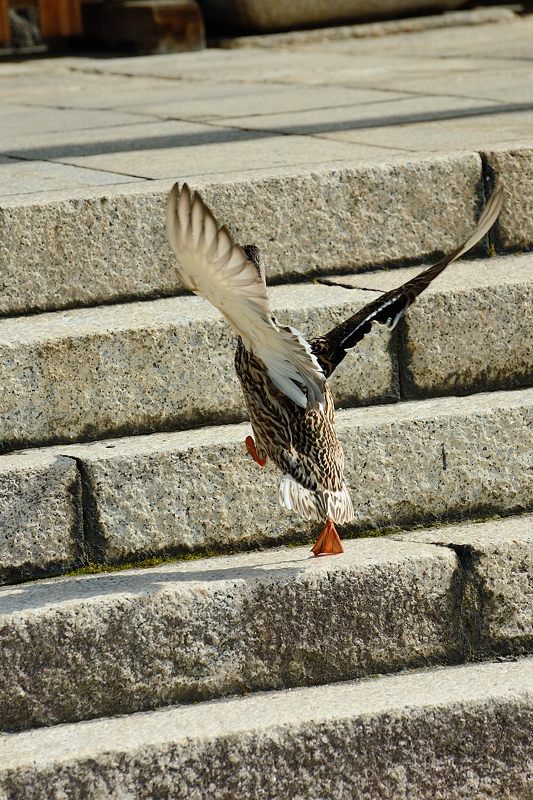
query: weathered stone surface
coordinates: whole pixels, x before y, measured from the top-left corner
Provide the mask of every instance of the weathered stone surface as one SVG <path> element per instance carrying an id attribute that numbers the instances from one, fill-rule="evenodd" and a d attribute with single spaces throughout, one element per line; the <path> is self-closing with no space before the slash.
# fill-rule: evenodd
<path id="1" fill-rule="evenodd" d="M 279 48 L 303 46 L 311 44 L 330 42 L 337 44 L 346 39 L 362 39 L 425 31 L 441 28 L 449 28 L 515 21 L 517 17 L 516 12 L 510 8 L 496 7 L 447 12 L 437 15 L 411 17 L 351 25 L 341 25 L 283 32 L 284 33 L 240 36 L 222 39 L 217 42 L 218 46 L 231 49 L 238 48 Z"/>
<path id="2" fill-rule="evenodd" d="M 463 261 L 448 268 L 419 298 L 401 323 L 399 355 L 402 387 L 406 397 L 412 397 L 518 387 L 533 384 L 533 255 L 523 255 L 479 261 Z M 342 285 L 384 291 L 395 288 L 422 271 L 422 267 L 337 277 L 332 279 Z"/>
<path id="3" fill-rule="evenodd" d="M 105 126 L 126 125 L 140 121 L 140 117 L 134 113 L 117 110 L 54 108 L 45 107 L 29 108 L 24 104 L 4 102 L 1 109 L 0 152 L 13 147 L 15 140 L 21 146 L 25 136 L 40 133 L 59 131 L 74 131 L 82 129 L 101 128 Z M 32 78 L 35 87 L 35 74 Z M 61 79 L 56 76 L 56 81 Z"/>
<path id="4" fill-rule="evenodd" d="M 511 250 L 530 249 L 533 244 L 533 148 L 529 140 L 529 147 L 518 148 L 510 150 L 498 149 L 491 150 L 485 154 L 488 166 L 495 181 L 504 186 L 506 198 L 503 210 L 495 230 L 497 247 Z"/>
<path id="5" fill-rule="evenodd" d="M 470 230 L 480 209 L 482 164 L 477 154 L 391 164 L 329 167 L 322 165 L 300 174 L 294 169 L 276 175 L 270 168 L 269 175 L 245 172 L 237 176 L 196 178 L 191 184 L 200 190 L 221 223 L 226 223 L 239 242 L 255 242 L 263 252 L 269 279 L 362 267 L 414 258 L 449 249 Z M 171 181 L 158 184 L 127 186 L 78 198 L 60 197 L 38 205 L 22 196 L 0 207 L 0 263 L 3 285 L 0 313 L 14 314 L 29 310 L 43 310 L 117 299 L 175 293 L 180 287 L 164 228 L 164 205 Z"/>
<path id="6" fill-rule="evenodd" d="M 413 13 L 429 9 L 454 9 L 461 5 L 461 0 L 405 0 L 370 0 L 366 2 L 359 0 L 301 0 L 289 4 L 282 0 L 272 0 L 268 4 L 257 0 L 239 0 L 232 2 L 221 0 L 203 0 L 202 5 L 208 19 L 232 29 L 265 32 L 301 27 L 322 26 L 353 20 L 395 16 L 406 12 Z"/>
<path id="7" fill-rule="evenodd" d="M 7 580 L 10 576 L 40 573 L 72 565 L 79 555 L 82 544 L 81 517 L 81 486 L 75 460 L 69 459 L 48 453 L 35 452 L 26 454 L 0 457 L 0 584 Z"/>
<path id="8" fill-rule="evenodd" d="M 362 142 L 369 146 L 380 137 L 380 148 L 391 147 L 391 155 L 400 153 L 405 159 L 405 149 L 411 149 L 404 146 L 404 125 L 407 131 L 415 130 L 426 121 L 438 121 L 438 130 L 449 124 L 456 124 L 465 114 L 468 118 L 475 113 L 486 113 L 491 109 L 501 108 L 501 104 L 483 99 L 459 97 L 411 96 L 392 93 L 378 100 L 370 98 L 367 103 L 362 97 L 355 103 L 346 102 L 332 107 L 325 104 L 322 108 L 316 103 L 308 108 L 280 108 L 273 113 L 268 113 L 268 107 L 260 113 L 253 110 L 225 117 L 220 109 L 220 124 L 245 129 L 305 135 L 357 143 Z M 400 132 L 397 146 L 389 126 L 400 127 Z M 427 139 L 417 149 L 421 151 L 435 149 Z M 339 87 L 328 87 L 326 91 L 338 91 Z M 494 132 L 501 137 L 502 132 L 496 127 Z M 316 91 L 317 87 L 306 87 L 308 91 Z M 446 151 L 454 148 L 442 146 L 441 150 Z M 381 157 L 386 160 L 386 154 L 382 152 Z M 152 107 L 147 106 L 146 110 L 151 112 Z M 386 132 L 387 144 L 382 129 Z M 473 122 L 469 120 L 468 124 L 472 126 Z"/>
<path id="9" fill-rule="evenodd" d="M 347 542 L 343 558 L 309 559 L 308 547 L 162 565 L 158 568 L 25 584 L 15 594 L 9 589 L 0 590 L 0 625 L 3 657 L 1 661 L 0 728 L 18 728 L 157 707 L 172 702 L 343 679 L 404 666 L 459 658 L 461 641 L 455 581 L 458 562 L 455 554 L 446 548 L 374 539 Z"/>
<path id="10" fill-rule="evenodd" d="M 0 320 L 0 429 L 4 448 L 99 437 L 123 433 L 139 433 L 211 422 L 237 421 L 247 418 L 241 389 L 234 370 L 235 335 L 219 313 L 205 301 L 192 296 L 157 301 Z M 367 338 L 343 364 L 333 384 L 337 402 L 365 404 L 398 398 L 394 343 L 385 329 Z M 372 293 L 313 285 L 293 285 L 271 289 L 272 303 L 282 322 L 296 325 L 312 336 L 325 333 L 371 299 Z"/>
<path id="11" fill-rule="evenodd" d="M 459 553 L 462 562 L 468 572 L 470 613 L 473 613 L 472 647 L 492 652 L 499 647 L 503 651 L 530 651 L 533 644 L 533 517 L 526 515 L 479 524 L 469 524 L 401 535 L 400 540 L 440 544 L 452 548 Z"/>
<path id="12" fill-rule="evenodd" d="M 105 151 L 101 153 L 65 157 L 64 162 L 73 166 L 130 175 L 140 178 L 194 180 L 209 176 L 212 182 L 222 180 L 240 180 L 245 172 L 249 178 L 257 178 L 258 174 L 271 174 L 275 170 L 285 173 L 314 171 L 317 164 L 333 163 L 341 167 L 346 166 L 355 167 L 361 164 L 376 162 L 380 165 L 405 158 L 405 152 L 394 148 L 375 147 L 371 144 L 356 144 L 349 142 L 329 142 L 318 137 L 278 136 L 270 132 L 256 131 L 226 125 L 215 128 L 212 120 L 206 127 L 205 133 L 190 138 L 188 144 L 182 143 L 182 137 L 169 137 L 166 144 L 164 139 L 153 147 L 148 144 L 140 146 L 133 140 L 129 149 L 127 139 L 120 152 Z M 245 170 L 253 164 L 253 176 Z M 194 121 L 195 127 L 202 124 L 198 121 Z M 192 121 L 185 124 L 192 126 Z"/>
<path id="13" fill-rule="evenodd" d="M 46 202 L 48 193 L 63 189 L 65 185 L 69 185 L 71 191 L 93 187 L 107 187 L 111 185 L 134 183 L 135 179 L 126 175 L 116 175 L 100 170 L 92 170 L 67 164 L 2 157 L 2 182 L 0 190 L 0 264 L 2 283 L 9 292 L 9 276 L 6 268 L 13 258 L 17 264 L 18 252 L 11 250 L 13 243 L 6 239 L 4 224 L 7 206 L 18 197 L 26 198 L 31 195 L 33 203 L 42 201 Z M 0 299 L 0 313 L 4 312 L 5 298 Z M 23 232 L 20 228 L 17 236 L 22 237 Z M 19 279 L 25 285 L 25 280 L 22 275 Z M 37 276 L 33 275 L 33 281 L 37 282 Z M 36 260 L 40 254 L 35 254 Z M 53 232 L 49 231 L 48 236 Z"/>
<path id="14" fill-rule="evenodd" d="M 256 86 L 232 83 L 211 85 L 210 93 L 201 83 L 202 91 L 197 91 L 196 96 L 189 96 L 190 85 L 186 83 L 184 87 L 169 80 L 164 95 L 161 89 L 151 96 L 147 91 L 134 105 L 133 97 L 125 108 L 159 117 L 183 119 L 229 119 L 252 116 L 254 124 L 250 128 L 260 128 L 260 121 L 266 117 L 321 109 L 327 108 L 333 113 L 340 107 L 350 107 L 411 97 L 405 93 L 353 87 L 265 84 L 258 91 Z"/>
<path id="15" fill-rule="evenodd" d="M 355 529 L 362 530 L 485 512 L 506 513 L 533 508 L 533 389 L 341 411 L 338 415 L 338 431 L 346 453 L 346 473 L 356 512 Z M 316 534 L 318 525 L 306 523 L 277 506 L 279 471 L 269 463 L 263 471 L 247 456 L 243 441 L 250 430 L 247 424 L 108 441 L 87 445 L 64 446 L 59 452 L 76 456 L 83 466 L 87 490 L 93 501 L 90 529 L 103 559 L 126 559 L 135 554 L 188 549 L 229 547 Z"/>
<path id="16" fill-rule="evenodd" d="M 370 125 L 365 129 L 356 121 L 351 129 L 347 124 L 345 129 L 322 132 L 324 137 L 335 141 L 350 142 L 385 147 L 393 141 L 396 148 L 420 154 L 433 152 L 438 153 L 487 150 L 501 144 L 509 149 L 517 147 L 519 142 L 530 142 L 530 134 L 533 123 L 533 112 L 529 103 L 517 104 L 523 108 L 510 107 L 507 114 L 501 103 L 497 104 L 492 100 L 485 100 L 484 109 L 480 98 L 470 100 L 471 109 L 443 112 L 441 118 L 428 112 L 429 121 L 419 120 L 406 118 L 404 125 L 399 114 L 397 123 Z M 511 216 L 513 228 L 519 224 L 518 218 Z M 524 176 L 520 175 L 520 182 L 524 182 Z M 495 113 L 499 107 L 502 113 Z"/>
<path id="17" fill-rule="evenodd" d="M 370 680 L 248 696 L 38 730 L 0 738 L 0 796 L 9 800 L 59 800 L 66 796 L 98 798 L 119 797 L 224 800 L 265 797 L 269 800 L 335 798 L 342 800 L 375 800 L 387 797 L 403 800 L 448 800 L 461 797 L 479 800 L 528 800 L 531 796 L 531 748 L 533 665 L 531 658 L 514 663 L 479 664 L 381 677 Z"/>

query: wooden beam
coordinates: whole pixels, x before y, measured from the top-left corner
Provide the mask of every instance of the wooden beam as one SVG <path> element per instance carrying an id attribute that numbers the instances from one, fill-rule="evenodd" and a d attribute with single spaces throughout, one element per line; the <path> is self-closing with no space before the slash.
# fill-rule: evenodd
<path id="1" fill-rule="evenodd" d="M 72 36 L 81 34 L 82 28 L 80 0 L 39 0 L 40 23 L 41 33 L 44 39 Z"/>
<path id="2" fill-rule="evenodd" d="M 10 29 L 8 13 L 8 0 L 0 0 L 0 43 L 4 44 L 5 43 L 9 42 L 11 37 L 10 33 Z"/>
<path id="3" fill-rule="evenodd" d="M 84 0 L 83 10 L 84 40 L 103 43 L 109 46 L 126 46 L 133 47 L 137 53 L 150 54 L 179 52 L 202 49 L 205 45 L 205 32 L 202 13 L 196 0 L 123 0 L 123 2 L 100 2 L 93 0 Z"/>

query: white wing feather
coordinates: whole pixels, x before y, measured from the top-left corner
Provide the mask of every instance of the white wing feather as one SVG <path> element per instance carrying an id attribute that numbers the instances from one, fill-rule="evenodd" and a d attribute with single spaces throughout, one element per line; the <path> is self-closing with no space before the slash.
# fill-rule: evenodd
<path id="1" fill-rule="evenodd" d="M 305 337 L 296 329 L 278 325 L 270 310 L 265 284 L 256 268 L 239 245 L 235 244 L 226 228 L 218 226 L 213 216 L 198 194 L 191 192 L 185 183 L 181 188 L 175 183 L 167 203 L 167 235 L 177 258 L 180 278 L 185 287 L 202 296 L 218 308 L 233 328 L 241 337 L 246 348 L 262 360 L 273 383 L 288 397 L 301 407 L 321 405 L 323 401 L 324 374 Z"/>

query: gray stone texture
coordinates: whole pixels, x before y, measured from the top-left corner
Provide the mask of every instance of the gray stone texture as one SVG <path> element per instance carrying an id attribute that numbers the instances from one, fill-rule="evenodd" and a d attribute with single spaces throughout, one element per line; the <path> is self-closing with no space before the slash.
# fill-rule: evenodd
<path id="1" fill-rule="evenodd" d="M 495 149 L 485 154 L 486 161 L 494 179 L 503 185 L 505 190 L 505 204 L 495 230 L 497 247 L 508 250 L 531 249 L 533 240 L 533 148 L 529 140 L 529 146 L 521 149 Z"/>
<path id="2" fill-rule="evenodd" d="M 531 729 L 533 725 L 533 668 L 531 658 L 516 663 L 480 664 L 381 677 L 368 680 L 227 699 L 152 712 L 43 729 L 0 738 L 0 797 L 4 800 L 61 800 L 65 797 L 160 799 L 248 800 L 254 798 L 313 800 L 332 798 L 339 800 L 449 800 L 454 797 L 478 800 L 531 800 Z"/>
<path id="3" fill-rule="evenodd" d="M 426 31 L 434 29 L 460 27 L 483 24 L 516 21 L 516 12 L 510 8 L 496 7 L 446 12 L 438 15 L 421 16 L 350 25 L 340 25 L 284 32 L 280 33 L 240 36 L 218 40 L 218 45 L 229 49 L 254 47 L 270 49 L 276 47 L 282 48 L 302 46 L 330 41 L 335 43 L 347 39 L 362 39 Z"/>
<path id="4" fill-rule="evenodd" d="M 16 576 L 27 576 L 62 569 L 71 565 L 80 557 L 82 545 L 81 514 L 81 486 L 75 460 L 47 453 L 33 453 L 0 457 L 0 584 Z"/>
<path id="5" fill-rule="evenodd" d="M 361 269 L 369 265 L 395 263 L 402 259 L 419 259 L 437 251 L 450 250 L 472 227 L 481 207 L 481 161 L 477 155 L 449 156 L 441 159 L 400 161 L 396 163 L 353 166 L 316 166 L 300 175 L 296 169 L 269 170 L 269 175 L 245 172 L 237 176 L 195 178 L 190 184 L 199 189 L 221 223 L 226 223 L 238 241 L 257 244 L 264 255 L 268 279 L 295 277 L 317 272 L 332 273 L 349 268 Z M 120 299 L 175 294 L 180 288 L 164 227 L 164 205 L 171 181 L 89 192 L 76 198 L 62 197 L 37 204 L 21 196 L 0 206 L 0 263 L 3 285 L 0 313 L 12 314 Z"/>
<path id="6" fill-rule="evenodd" d="M 517 255 L 483 260 L 465 261 L 450 266 L 417 300 L 399 327 L 399 355 L 402 389 L 405 397 L 410 398 L 532 385 L 533 379 L 533 255 Z M 337 277 L 331 279 L 345 286 L 385 291 L 395 288 L 422 271 L 421 267 Z"/>
<path id="7" fill-rule="evenodd" d="M 479 524 L 469 524 L 401 535 L 400 540 L 439 544 L 455 549 L 468 573 L 469 590 L 467 598 L 472 616 L 471 646 L 479 651 L 492 652 L 500 646 L 501 652 L 531 652 L 533 644 L 533 517 L 527 515 Z"/>
<path id="8" fill-rule="evenodd" d="M 346 453 L 346 474 L 357 516 L 350 530 L 365 530 L 482 513 L 509 513 L 533 508 L 533 389 L 341 411 L 337 418 L 338 432 Z M 59 452 L 77 457 L 83 466 L 88 496 L 93 499 L 89 529 L 101 557 L 112 562 L 139 554 L 240 546 L 318 534 L 318 524 L 305 523 L 277 505 L 278 470 L 269 463 L 263 471 L 247 455 L 243 440 L 250 431 L 248 424 L 162 434 L 83 445 L 64 446 Z"/>
<path id="9" fill-rule="evenodd" d="M 109 185 L 126 184 L 134 182 L 134 178 L 95 169 L 88 169 L 77 166 L 44 161 L 23 160 L 15 158 L 2 157 L 0 163 L 2 167 L 2 183 L 0 193 L 0 267 L 3 281 L 9 277 L 3 273 L 13 258 L 17 262 L 17 252 L 11 252 L 11 243 L 6 239 L 4 226 L 6 210 L 9 218 L 10 211 L 8 205 L 15 196 L 30 197 L 35 205 L 49 200 L 49 193 L 61 190 L 68 184 L 71 191 L 100 187 L 100 191 L 106 191 Z M 0 313 L 4 311 L 5 298 L 0 299 Z M 22 274 L 19 279 L 24 287 L 26 282 Z M 37 282 L 37 275 L 32 275 L 33 281 Z M 19 237 L 24 233 L 19 229 L 18 233 Z M 9 281 L 5 285 L 9 293 Z M 25 311 L 23 306 L 15 310 Z M 27 224 L 33 225 L 33 220 Z M 55 288 L 59 293 L 60 287 Z M 21 264 L 23 270 L 26 265 Z"/>
<path id="10" fill-rule="evenodd" d="M 185 427 L 201 423 L 237 421 L 247 418 L 242 393 L 234 370 L 235 335 L 219 313 L 205 301 L 193 296 L 0 320 L 0 438 L 4 447 L 14 447 Z M 361 404 L 398 399 L 394 339 L 383 329 L 375 335 L 369 336 L 343 365 L 333 383 L 336 401 Z M 282 321 L 299 327 L 309 335 L 322 335 L 369 301 L 373 294 L 317 285 L 293 285 L 271 289 L 272 306 Z"/>
<path id="11" fill-rule="evenodd" d="M 533 124 L 533 114 L 529 103 L 521 104 L 525 106 L 519 114 L 517 108 L 510 108 L 508 113 L 503 113 L 506 109 L 492 101 L 476 98 L 469 101 L 471 109 L 443 111 L 439 120 L 437 113 L 427 112 L 428 121 L 424 121 L 424 114 L 420 114 L 420 121 L 406 119 L 404 124 L 369 125 L 366 130 L 361 124 L 346 125 L 344 130 L 324 131 L 323 136 L 333 141 L 378 147 L 385 147 L 393 141 L 396 148 L 418 154 L 441 153 L 464 151 L 483 151 L 503 143 L 508 149 L 517 149 L 521 146 L 527 147 L 531 145 L 530 134 Z M 512 216 L 513 228 L 519 221 Z M 520 173 L 520 182 L 527 178 Z M 499 107 L 502 113 L 495 113 Z"/>
<path id="12" fill-rule="evenodd" d="M 460 621 L 458 617 L 456 554 L 445 548 L 377 539 L 347 541 L 345 554 L 338 558 L 310 559 L 308 547 L 176 563 L 148 569 L 24 584 L 15 595 L 11 589 L 0 590 L 0 637 L 2 641 L 0 719 L 1 729 L 22 728 L 159 707 L 166 704 L 243 692 L 334 681 L 405 666 L 459 659 L 461 650 Z"/>

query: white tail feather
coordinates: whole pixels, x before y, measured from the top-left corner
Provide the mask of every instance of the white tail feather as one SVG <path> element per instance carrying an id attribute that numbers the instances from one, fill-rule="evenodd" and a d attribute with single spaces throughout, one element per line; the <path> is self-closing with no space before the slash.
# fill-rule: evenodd
<path id="1" fill-rule="evenodd" d="M 354 511 L 352 502 L 346 484 L 338 491 L 324 490 L 312 491 L 299 484 L 290 474 L 286 473 L 282 475 L 279 487 L 279 499 L 280 505 L 289 511 L 293 511 L 304 519 L 322 521 L 328 518 L 339 525 L 348 522 L 354 518 Z"/>

